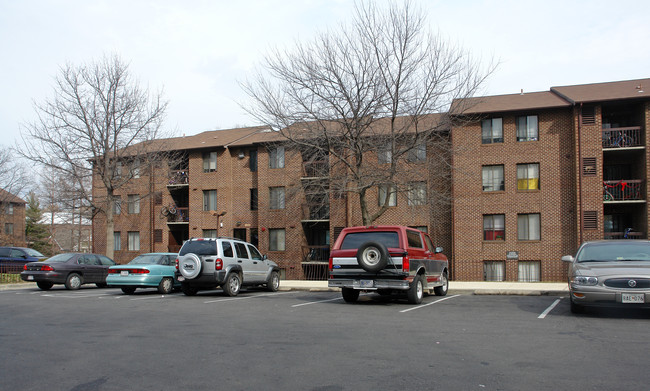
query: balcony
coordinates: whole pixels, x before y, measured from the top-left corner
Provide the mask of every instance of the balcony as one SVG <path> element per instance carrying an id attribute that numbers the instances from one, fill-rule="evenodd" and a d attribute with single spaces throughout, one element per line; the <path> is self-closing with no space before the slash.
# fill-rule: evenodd
<path id="1" fill-rule="evenodd" d="M 623 127 L 619 128 L 602 129 L 602 145 L 603 149 L 628 148 L 643 146 L 641 127 Z"/>
<path id="2" fill-rule="evenodd" d="M 604 239 L 645 239 L 645 234 L 642 232 L 635 232 L 630 230 L 632 229 L 628 229 L 624 232 L 605 232 L 604 235 Z"/>
<path id="3" fill-rule="evenodd" d="M 309 203 L 307 204 L 301 204 L 301 221 L 329 221 L 329 205 L 321 203 Z"/>
<path id="4" fill-rule="evenodd" d="M 180 187 L 189 186 L 188 170 L 172 170 L 169 174 L 169 180 L 167 186 L 169 188 L 176 188 Z"/>
<path id="5" fill-rule="evenodd" d="M 645 199 L 645 180 L 618 180 L 616 181 L 603 181 L 603 201 L 607 203 L 612 202 L 643 202 Z"/>
<path id="6" fill-rule="evenodd" d="M 162 215 L 167 217 L 167 224 L 189 224 L 189 208 L 187 207 L 180 208 L 176 207 L 164 207 L 162 211 Z"/>
<path id="7" fill-rule="evenodd" d="M 328 263 L 329 261 L 330 248 L 329 245 L 311 245 L 307 246 L 302 246 L 302 263 Z"/>

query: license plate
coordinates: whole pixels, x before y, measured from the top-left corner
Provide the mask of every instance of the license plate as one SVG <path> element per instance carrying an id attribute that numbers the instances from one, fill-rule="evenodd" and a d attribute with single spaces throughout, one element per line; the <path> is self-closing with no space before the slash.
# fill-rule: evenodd
<path id="1" fill-rule="evenodd" d="M 363 288 L 372 288 L 374 285 L 374 281 L 372 280 L 360 280 L 360 287 Z"/>
<path id="2" fill-rule="evenodd" d="M 27 275 L 27 280 L 34 280 L 34 276 L 30 275 L 28 277 Z"/>
<path id="3" fill-rule="evenodd" d="M 642 293 L 622 293 L 621 297 L 622 299 L 622 303 L 644 303 L 644 294 Z"/>

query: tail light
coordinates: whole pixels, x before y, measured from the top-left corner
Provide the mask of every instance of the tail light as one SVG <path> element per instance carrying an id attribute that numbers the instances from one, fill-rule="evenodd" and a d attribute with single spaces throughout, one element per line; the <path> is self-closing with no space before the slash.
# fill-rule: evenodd
<path id="1" fill-rule="evenodd" d="M 219 258 L 217 258 L 215 262 L 215 270 L 222 270 L 223 268 L 223 260 Z"/>
<path id="2" fill-rule="evenodd" d="M 176 270 L 179 270 L 179 261 L 178 257 L 175 261 L 175 266 Z"/>
<path id="3" fill-rule="evenodd" d="M 409 271 L 410 269 L 410 261 L 409 257 L 405 255 L 402 259 L 402 265 L 403 271 Z"/>
<path id="4" fill-rule="evenodd" d="M 23 270 L 28 270 L 27 265 L 26 263 L 23 268 Z"/>
<path id="5" fill-rule="evenodd" d="M 333 257 L 330 256 L 329 259 L 329 271 L 332 271 L 333 269 Z"/>
<path id="6" fill-rule="evenodd" d="M 146 269 L 109 269 L 108 273 L 111 274 L 118 274 L 122 272 L 123 271 L 128 271 L 129 274 L 146 274 L 150 273 L 150 271 Z"/>

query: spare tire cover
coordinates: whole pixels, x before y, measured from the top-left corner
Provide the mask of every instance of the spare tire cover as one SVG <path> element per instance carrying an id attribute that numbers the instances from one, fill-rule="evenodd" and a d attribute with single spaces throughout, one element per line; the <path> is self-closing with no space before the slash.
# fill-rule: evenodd
<path id="1" fill-rule="evenodd" d="M 182 275 L 187 279 L 191 279 L 195 278 L 199 276 L 201 272 L 201 259 L 197 255 L 192 253 L 188 253 L 183 256 L 179 259 L 179 270 Z"/>
<path id="2" fill-rule="evenodd" d="M 358 250 L 357 257 L 358 264 L 366 271 L 375 273 L 385 268 L 388 263 L 388 260 L 390 256 L 386 246 L 381 243 L 370 241 L 361 245 Z"/>

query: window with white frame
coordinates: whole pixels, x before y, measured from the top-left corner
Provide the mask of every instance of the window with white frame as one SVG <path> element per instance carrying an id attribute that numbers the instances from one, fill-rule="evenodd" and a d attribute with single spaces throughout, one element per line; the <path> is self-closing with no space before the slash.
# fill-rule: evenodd
<path id="1" fill-rule="evenodd" d="M 7 235 L 13 235 L 14 231 L 14 224 L 12 223 L 5 223 L 4 232 Z"/>
<path id="2" fill-rule="evenodd" d="M 218 152 L 215 151 L 211 152 L 204 152 L 203 155 L 203 172 L 207 173 L 208 172 L 213 172 L 217 170 L 217 153 Z"/>
<path id="3" fill-rule="evenodd" d="M 518 214 L 518 240 L 526 241 L 529 240 L 540 240 L 540 232 L 541 228 L 540 221 L 540 214 Z"/>
<path id="4" fill-rule="evenodd" d="M 132 164 L 132 165 L 131 169 L 133 178 L 140 178 L 141 172 L 141 163 L 139 159 L 135 159 Z"/>
<path id="5" fill-rule="evenodd" d="M 523 282 L 541 282 L 540 274 L 540 270 L 541 270 L 539 261 L 518 261 L 518 281 Z"/>
<path id="6" fill-rule="evenodd" d="M 120 231 L 116 231 L 113 233 L 114 239 L 114 245 L 113 247 L 114 251 L 120 251 L 121 249 L 121 233 Z"/>
<path id="7" fill-rule="evenodd" d="M 269 251 L 285 251 L 285 229 L 269 229 Z"/>
<path id="8" fill-rule="evenodd" d="M 377 153 L 378 155 L 377 160 L 378 158 L 378 163 L 383 164 L 387 164 L 392 162 L 392 155 L 391 146 L 389 145 L 383 145 L 378 148 Z"/>
<path id="9" fill-rule="evenodd" d="M 389 185 L 380 185 L 378 188 L 378 206 L 382 206 L 386 203 L 388 207 L 396 206 L 397 202 L 397 194 L 395 186 Z"/>
<path id="10" fill-rule="evenodd" d="M 202 234 L 204 238 L 208 238 L 215 239 L 217 238 L 217 230 L 215 229 L 203 229 Z"/>
<path id="11" fill-rule="evenodd" d="M 128 213 L 131 214 L 139 214 L 140 212 L 140 196 L 136 194 L 132 194 L 128 195 Z"/>
<path id="12" fill-rule="evenodd" d="M 140 233 L 136 231 L 130 231 L 128 232 L 127 241 L 127 245 L 128 251 L 139 251 L 140 249 Z"/>
<path id="13" fill-rule="evenodd" d="M 412 182 L 408 184 L 407 194 L 408 204 L 410 206 L 425 205 L 427 201 L 427 195 L 426 182 Z"/>
<path id="14" fill-rule="evenodd" d="M 501 241 L 505 240 L 505 215 L 501 214 L 494 214 L 490 215 L 483 215 L 483 240 L 488 241 Z"/>
<path id="15" fill-rule="evenodd" d="M 537 141 L 539 136 L 538 127 L 538 119 L 537 115 L 532 115 L 528 116 L 521 116 L 516 118 L 516 127 L 517 141 Z"/>
<path id="16" fill-rule="evenodd" d="M 269 206 L 270 209 L 285 209 L 285 187 L 269 187 L 269 195 L 270 199 Z"/>
<path id="17" fill-rule="evenodd" d="M 517 164 L 517 190 L 539 190 L 539 163 L 533 163 L 529 164 Z"/>
<path id="18" fill-rule="evenodd" d="M 504 181 L 504 165 L 492 165 L 488 166 L 482 166 L 482 186 L 484 192 L 503 191 L 505 190 Z"/>
<path id="19" fill-rule="evenodd" d="M 278 146 L 270 149 L 269 152 L 269 168 L 275 169 L 278 168 L 284 168 L 285 164 L 285 150 L 284 146 Z"/>
<path id="20" fill-rule="evenodd" d="M 5 213 L 8 215 L 13 215 L 14 213 L 14 204 L 10 203 L 7 203 L 5 210 Z"/>
<path id="21" fill-rule="evenodd" d="M 113 210 L 113 214 L 116 215 L 120 215 L 121 213 L 122 207 L 122 203 L 121 196 L 114 196 Z"/>
<path id="22" fill-rule="evenodd" d="M 203 193 L 203 210 L 206 211 L 216 210 L 217 208 L 217 190 L 204 190 Z"/>
<path id="23" fill-rule="evenodd" d="M 499 143 L 503 143 L 503 131 L 502 118 L 483 119 L 481 123 L 482 133 L 482 143 L 485 144 Z"/>
<path id="24" fill-rule="evenodd" d="M 411 162 L 425 162 L 426 160 L 426 143 L 423 142 L 419 144 L 414 146 L 413 148 L 408 151 L 408 161 Z"/>
<path id="25" fill-rule="evenodd" d="M 505 265 L 503 261 L 486 261 L 483 263 L 484 271 L 484 281 L 505 281 Z"/>

